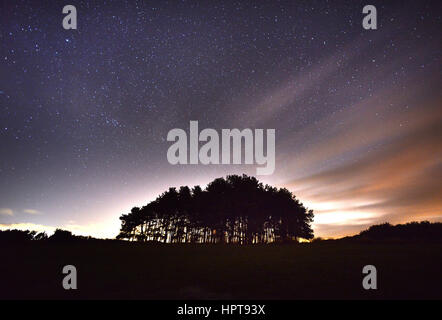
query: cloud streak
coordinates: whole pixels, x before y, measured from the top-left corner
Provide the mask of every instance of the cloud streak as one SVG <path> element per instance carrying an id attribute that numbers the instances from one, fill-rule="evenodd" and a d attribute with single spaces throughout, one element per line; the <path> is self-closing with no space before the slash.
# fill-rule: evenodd
<path id="1" fill-rule="evenodd" d="M 401 122 L 401 116 L 393 115 L 379 124 L 371 123 L 367 120 L 359 127 L 350 121 L 346 131 L 337 130 L 335 135 L 331 135 L 302 155 L 300 159 L 306 168 L 311 163 L 319 164 L 324 159 L 338 157 L 348 153 L 355 156 L 346 158 L 335 165 L 311 174 L 303 175 L 286 183 L 301 199 L 306 201 L 317 213 L 316 221 L 317 231 L 324 236 L 336 236 L 344 234 L 342 229 L 338 230 L 337 225 L 347 225 L 346 232 L 350 229 L 355 232 L 368 225 L 387 221 L 397 223 L 413 220 L 442 220 L 442 151 L 440 141 L 442 134 L 442 112 L 437 107 L 425 106 L 429 111 L 423 116 L 420 109 L 408 113 Z M 367 125 L 373 129 L 367 131 Z M 365 145 L 361 146 L 361 141 L 365 141 Z M 413 118 L 412 122 L 404 120 Z M 403 126 L 398 126 L 402 121 Z M 344 134 L 349 135 L 345 139 Z"/>
<path id="2" fill-rule="evenodd" d="M 0 215 L 13 216 L 14 214 L 13 210 L 9 208 L 0 208 Z"/>
<path id="3" fill-rule="evenodd" d="M 43 213 L 39 211 L 34 209 L 24 209 L 23 212 L 31 215 L 40 215 Z"/>

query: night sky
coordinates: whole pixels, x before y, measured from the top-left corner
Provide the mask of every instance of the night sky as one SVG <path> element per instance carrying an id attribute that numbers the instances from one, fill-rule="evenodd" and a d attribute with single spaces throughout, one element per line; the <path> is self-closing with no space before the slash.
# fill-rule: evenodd
<path id="1" fill-rule="evenodd" d="M 167 133 L 174 128 L 189 129 L 189 120 L 198 120 L 200 129 L 249 128 L 276 129 L 276 169 L 273 175 L 257 177 L 260 181 L 292 190 L 316 215 L 314 226 L 316 236 L 333 237 L 356 233 L 372 224 L 382 222 L 401 223 L 414 220 L 442 221 L 442 151 L 441 10 L 440 1 L 68 1 L 6 1 L 0 6 L 0 227 L 51 231 L 56 227 L 67 228 L 75 233 L 100 237 L 115 237 L 119 228 L 119 216 L 134 207 L 146 204 L 170 186 L 206 184 L 214 178 L 234 173 L 256 175 L 255 165 L 170 165 L 165 157 L 171 142 L 166 141 Z M 375 5 L 378 12 L 378 30 L 362 29 L 362 7 L 367 4 Z M 69 3 L 77 7 L 78 30 L 64 30 L 62 8 Z"/>

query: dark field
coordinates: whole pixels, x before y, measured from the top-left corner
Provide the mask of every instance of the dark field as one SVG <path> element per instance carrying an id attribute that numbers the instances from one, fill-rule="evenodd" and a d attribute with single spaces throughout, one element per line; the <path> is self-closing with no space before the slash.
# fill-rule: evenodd
<path id="1" fill-rule="evenodd" d="M 375 244 L 361 243 L 330 242 L 296 245 L 266 245 L 244 246 L 218 245 L 172 245 L 146 244 L 106 241 L 92 242 L 73 243 L 41 243 L 35 242 L 19 245 L 1 245 L 1 270 L 0 299 L 24 298 L 39 299 L 55 298 L 60 299 L 221 299 L 391 299 L 403 298 L 410 299 L 442 299 L 442 244 L 379 243 Z M 362 267 L 369 264 L 376 266 L 378 274 L 378 290 L 365 291 L 362 287 Z M 62 267 L 69 264 L 74 265 L 78 273 L 78 289 L 66 291 L 62 287 Z"/>

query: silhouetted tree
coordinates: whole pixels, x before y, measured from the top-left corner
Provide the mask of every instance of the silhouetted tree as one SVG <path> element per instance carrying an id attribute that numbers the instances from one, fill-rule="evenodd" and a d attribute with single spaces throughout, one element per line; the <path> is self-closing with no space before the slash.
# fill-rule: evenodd
<path id="1" fill-rule="evenodd" d="M 36 241 L 40 242 L 49 240 L 52 242 L 56 242 L 79 241 L 96 241 L 98 240 L 90 236 L 86 237 L 84 236 L 78 236 L 74 235 L 69 231 L 64 230 L 60 229 L 56 229 L 53 235 L 49 237 L 45 232 L 40 232 L 25 230 L 0 230 L 0 243 L 20 243 L 25 242 Z"/>
<path id="2" fill-rule="evenodd" d="M 0 242 L 3 243 L 17 243 L 29 241 L 33 240 L 35 235 L 36 235 L 36 231 L 22 230 L 18 230 L 14 229 L 12 230 L 8 230 L 0 231 Z"/>
<path id="3" fill-rule="evenodd" d="M 47 236 L 46 232 L 41 232 L 35 235 L 33 240 L 42 241 L 47 240 L 48 238 L 48 234 Z"/>
<path id="4" fill-rule="evenodd" d="M 56 229 L 53 235 L 52 234 L 49 238 L 50 241 L 63 242 L 65 242 L 75 240 L 76 237 L 73 235 L 71 231 L 64 230 L 60 229 Z"/>
<path id="5" fill-rule="evenodd" d="M 404 224 L 393 225 L 386 223 L 371 226 L 366 230 L 362 231 L 359 235 L 355 236 L 356 239 L 369 240 L 383 240 L 381 241 L 389 240 L 412 241 L 442 241 L 442 223 L 431 223 L 428 221 L 424 221 L 420 222 L 411 222 Z"/>

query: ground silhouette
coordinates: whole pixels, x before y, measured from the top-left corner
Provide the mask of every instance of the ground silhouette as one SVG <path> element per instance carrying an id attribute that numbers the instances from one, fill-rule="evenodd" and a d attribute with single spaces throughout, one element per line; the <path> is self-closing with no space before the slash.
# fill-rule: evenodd
<path id="1" fill-rule="evenodd" d="M 256 184 L 255 180 L 239 176 L 239 186 L 264 198 L 269 196 L 276 206 L 271 217 L 271 208 L 260 208 L 259 201 L 241 206 L 238 196 L 228 204 L 223 203 L 229 197 L 241 194 L 233 182 L 238 177 L 216 180 L 203 191 L 199 188 L 167 191 L 155 201 L 156 210 L 146 220 L 147 209 L 131 210 L 132 217 L 144 217 L 135 223 L 136 234 L 127 238 L 132 241 L 113 239 L 106 240 L 73 235 L 70 231 L 58 229 L 51 236 L 33 231 L 11 230 L 0 231 L 0 246 L 3 262 L 0 267 L 3 278 L 0 293 L 0 299 L 286 299 L 442 299 L 442 279 L 440 275 L 442 264 L 442 224 L 425 221 L 396 225 L 386 223 L 369 227 L 355 236 L 334 240 L 313 239 L 309 244 L 294 241 L 302 234 L 296 221 L 287 218 L 290 213 L 309 227 L 308 211 L 289 193 Z M 378 271 L 378 289 L 366 291 L 362 286 L 362 268 L 367 265 L 374 265 Z M 67 265 L 74 265 L 78 271 L 78 290 L 67 290 L 62 288 L 63 268 Z M 205 217 L 209 204 L 213 201 L 212 205 L 219 204 L 223 210 L 213 210 Z M 250 215 L 251 208 L 263 209 L 260 214 Z M 155 241 L 149 240 L 156 232 L 163 232 Z M 287 208 L 287 212 L 275 213 L 278 208 Z M 206 241 L 199 241 L 204 233 L 207 228 Z M 266 234 L 262 234 L 266 228 L 275 228 Z M 210 193 L 215 189 L 218 199 Z M 208 202 L 194 201 L 200 197 Z M 312 236 L 307 227 L 307 239 Z M 167 218 L 167 228 L 162 220 Z M 223 211 L 229 207 L 233 211 Z M 258 220 L 254 224 L 252 216 Z M 163 236 L 167 229 L 168 237 Z"/>

